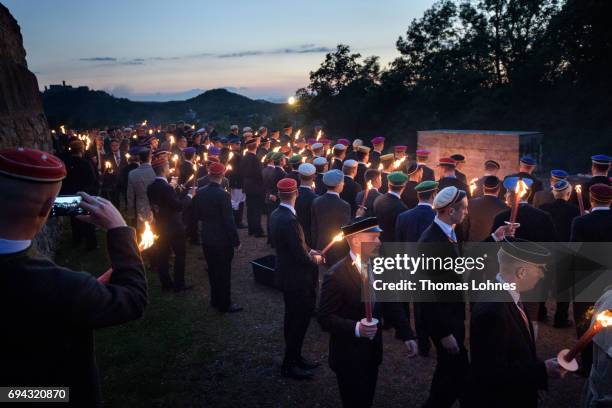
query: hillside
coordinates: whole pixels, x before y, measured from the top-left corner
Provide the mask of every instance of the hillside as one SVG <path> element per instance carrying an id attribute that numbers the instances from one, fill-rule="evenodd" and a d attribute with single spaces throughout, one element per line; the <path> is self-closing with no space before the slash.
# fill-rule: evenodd
<path id="1" fill-rule="evenodd" d="M 259 100 L 255 100 L 221 89 L 209 90 L 193 98 L 183 101 L 157 102 L 137 102 L 122 98 L 117 98 L 103 91 L 90 90 L 86 87 L 55 86 L 42 93 L 43 105 L 51 127 L 56 127 L 63 124 L 69 127 L 81 128 L 120 125 L 140 122 L 146 119 L 151 123 L 169 122 L 183 120 L 202 123 L 212 121 L 221 123 L 230 122 L 255 124 L 276 122 L 282 120 L 288 114 L 285 105 Z"/>

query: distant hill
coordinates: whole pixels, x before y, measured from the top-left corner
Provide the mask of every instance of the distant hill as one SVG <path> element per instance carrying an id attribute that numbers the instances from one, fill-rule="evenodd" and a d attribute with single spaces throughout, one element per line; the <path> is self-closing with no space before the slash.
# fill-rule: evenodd
<path id="1" fill-rule="evenodd" d="M 209 90 L 193 98 L 182 101 L 156 102 L 138 102 L 123 98 L 117 98 L 103 91 L 92 90 L 87 87 L 76 87 L 55 85 L 42 93 L 43 105 L 51 127 L 56 127 L 62 124 L 68 127 L 79 128 L 126 125 L 147 120 L 151 123 L 166 123 L 181 120 L 203 123 L 213 121 L 224 127 L 223 124 L 236 123 L 247 125 L 272 124 L 277 125 L 288 118 L 289 113 L 285 104 L 277 104 L 261 100 L 255 100 L 221 89 Z"/>

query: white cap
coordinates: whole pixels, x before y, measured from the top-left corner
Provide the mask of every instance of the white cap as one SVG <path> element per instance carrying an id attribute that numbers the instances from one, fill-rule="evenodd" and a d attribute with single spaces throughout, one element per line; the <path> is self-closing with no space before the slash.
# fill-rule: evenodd
<path id="1" fill-rule="evenodd" d="M 317 157 L 313 160 L 313 164 L 316 166 L 321 166 L 327 164 L 327 159 L 323 157 Z"/>
<path id="2" fill-rule="evenodd" d="M 318 142 L 312 145 L 312 150 L 315 150 L 320 149 L 324 147 L 322 143 Z"/>
<path id="3" fill-rule="evenodd" d="M 360 139 L 355 139 L 352 144 L 353 147 L 357 147 L 363 145 L 363 141 Z"/>
<path id="4" fill-rule="evenodd" d="M 239 129 L 238 125 L 231 125 L 230 129 L 233 130 L 237 130 Z"/>
<path id="5" fill-rule="evenodd" d="M 434 199 L 433 205 L 434 209 L 441 209 L 456 203 L 465 197 L 466 197 L 466 193 L 462 190 L 458 190 L 455 186 L 450 186 L 445 188 L 444 188 L 437 193 Z"/>
<path id="6" fill-rule="evenodd" d="M 357 161 L 353 160 L 354 159 L 350 159 L 343 162 L 343 167 L 347 167 L 351 168 L 359 166 L 358 165 Z"/>
<path id="7" fill-rule="evenodd" d="M 298 172 L 302 175 L 307 176 L 311 176 L 315 174 L 316 173 L 316 169 L 314 165 L 309 163 L 302 163 L 298 168 Z"/>
<path id="8" fill-rule="evenodd" d="M 337 144 L 332 147 L 336 150 L 342 151 L 346 150 L 346 146 L 342 144 Z"/>

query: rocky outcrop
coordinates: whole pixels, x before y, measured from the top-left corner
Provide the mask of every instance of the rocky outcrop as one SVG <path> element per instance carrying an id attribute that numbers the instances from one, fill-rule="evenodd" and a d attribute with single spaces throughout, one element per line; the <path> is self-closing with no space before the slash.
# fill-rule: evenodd
<path id="1" fill-rule="evenodd" d="M 28 69 L 23 41 L 19 26 L 7 8 L 0 3 L 0 147 L 20 146 L 33 147 L 50 152 L 52 144 L 46 117 L 44 113 L 36 76 Z M 35 244 L 41 253 L 48 255 L 53 252 L 54 244 L 57 240 L 58 230 L 56 222 L 51 222 L 37 238 Z"/>

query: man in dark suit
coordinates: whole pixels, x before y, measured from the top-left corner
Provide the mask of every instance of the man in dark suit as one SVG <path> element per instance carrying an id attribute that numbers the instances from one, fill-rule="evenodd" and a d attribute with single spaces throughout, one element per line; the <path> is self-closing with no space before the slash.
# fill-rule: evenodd
<path id="1" fill-rule="evenodd" d="M 266 237 L 261 225 L 261 218 L 265 204 L 265 188 L 263 183 L 261 163 L 256 154 L 257 144 L 257 139 L 251 139 L 246 142 L 247 152 L 241 160 L 240 170 L 243 180 L 243 187 L 246 198 L 248 233 L 256 237 Z"/>
<path id="2" fill-rule="evenodd" d="M 342 144 L 336 144 L 333 148 L 333 156 L 331 160 L 331 164 L 330 169 L 335 169 L 342 170 L 343 162 L 346 155 L 346 146 Z"/>
<path id="3" fill-rule="evenodd" d="M 61 160 L 49 153 L 27 148 L 0 149 L 0 237 L 0 320 L 7 326 L 0 337 L 0 384 L 25 387 L 40 385 L 70 387 L 67 407 L 102 407 L 99 376 L 96 363 L 93 330 L 113 326 L 141 318 L 147 303 L 147 288 L 144 267 L 137 244 L 135 231 L 127 226 L 118 210 L 106 199 L 89 195 L 83 192 L 80 207 L 90 213 L 79 217 L 81 221 L 94 223 L 101 229 L 107 231 L 108 254 L 113 271 L 107 284 L 102 283 L 89 273 L 77 272 L 57 265 L 49 259 L 33 255 L 31 248 L 32 241 L 46 223 L 66 173 L 65 167 Z"/>
<path id="4" fill-rule="evenodd" d="M 356 213 L 357 217 L 371 217 L 375 216 L 374 211 L 374 202 L 381 194 L 378 189 L 381 187 L 381 178 L 380 171 L 373 169 L 368 169 L 365 174 L 366 187 L 361 191 L 357 193 L 356 202 L 359 207 Z M 364 197 L 366 198 L 364 203 Z"/>
<path id="5" fill-rule="evenodd" d="M 120 202 L 119 174 L 121 169 L 127 164 L 123 154 L 119 151 L 120 144 L 119 140 L 113 138 L 110 142 L 110 152 L 104 156 L 104 170 L 102 178 L 102 189 L 103 195 L 111 201 L 115 207 L 119 208 Z"/>
<path id="6" fill-rule="evenodd" d="M 559 180 L 552 187 L 552 194 L 555 201 L 544 203 L 539 208 L 550 215 L 555 229 L 555 240 L 558 242 L 569 242 L 572 220 L 580 215 L 578 208 L 569 203 L 572 191 L 571 184 L 565 180 Z M 554 320 L 554 327 L 559 328 L 571 327 L 571 322 L 568 318 L 569 296 L 571 282 L 569 266 L 571 263 L 571 258 L 565 254 L 559 253 L 556 257 L 553 271 L 556 291 L 556 308 Z"/>
<path id="7" fill-rule="evenodd" d="M 383 153 L 384 148 L 385 138 L 381 136 L 377 136 L 372 139 L 371 138 L 372 148 L 369 155 L 369 161 L 371 164 L 371 169 L 378 169 L 380 162 L 380 157 Z"/>
<path id="8" fill-rule="evenodd" d="M 179 168 L 178 185 L 185 185 L 189 181 L 190 184 L 193 185 L 192 181 L 194 180 L 196 170 L 194 168 L 194 164 L 193 160 L 196 152 L 196 149 L 192 147 L 186 147 L 182 153 L 183 157 L 179 164 Z M 192 174 L 194 177 L 191 178 Z"/>
<path id="9" fill-rule="evenodd" d="M 347 202 L 340 198 L 340 193 L 344 186 L 344 176 L 342 172 L 338 170 L 330 170 L 324 174 L 323 181 L 327 187 L 327 192 L 314 200 L 312 204 L 311 215 L 311 238 L 315 249 L 322 250 L 339 232 L 342 226 L 348 224 L 351 218 L 351 207 Z M 340 242 L 335 244 L 325 255 L 327 265 L 333 265 L 347 254 L 348 248 L 345 243 Z"/>
<path id="10" fill-rule="evenodd" d="M 529 190 L 529 194 L 526 198 L 526 202 L 532 203 L 534 197 L 537 192 L 543 190 L 543 185 L 541 181 L 534 174 L 537 164 L 536 160 L 529 155 L 525 155 L 520 158 L 519 167 L 519 172 L 512 174 L 506 176 L 506 178 L 511 177 L 520 177 L 524 179 L 531 179 L 533 182 Z M 506 184 L 504 181 L 504 186 Z"/>
<path id="11" fill-rule="evenodd" d="M 456 165 L 455 168 L 455 177 L 467 187 L 468 183 L 466 175 L 459 170 L 465 163 L 465 156 L 461 154 L 455 154 L 450 156 L 450 158 L 454 160 Z"/>
<path id="12" fill-rule="evenodd" d="M 313 182 L 316 170 L 312 164 L 308 163 L 304 163 L 299 166 L 298 170 L 300 177 L 300 183 L 298 189 L 298 196 L 296 200 L 295 207 L 298 219 L 303 230 L 306 242 L 309 247 L 313 247 L 311 236 L 311 225 L 312 203 L 317 196 L 313 190 Z"/>
<path id="13" fill-rule="evenodd" d="M 516 221 L 520 226 L 516 228 L 515 237 L 534 242 L 555 242 L 555 230 L 552 219 L 548 213 L 534 207 L 527 202 L 527 197 L 533 196 L 530 191 L 534 184 L 530 179 L 526 178 L 522 180 L 527 183 L 527 191 L 525 195 L 520 198 Z M 544 301 L 538 304 L 529 301 L 525 306 L 530 309 L 530 315 L 543 322 L 547 320 L 547 309 Z M 506 189 L 506 201 L 510 207 L 515 203 L 515 190 L 519 177 L 506 177 L 504 180 L 504 186 Z M 495 216 L 491 232 L 493 232 L 510 221 L 511 213 L 511 208 L 508 208 Z M 548 292 L 552 284 L 549 276 L 540 281 L 533 292 L 542 294 L 535 297 L 541 297 Z M 534 294 L 528 293 L 525 298 L 530 298 Z M 535 323 L 536 329 L 537 332 L 537 323 Z"/>
<path id="14" fill-rule="evenodd" d="M 592 163 L 591 171 L 592 177 L 582 186 L 584 207 L 587 211 L 590 207 L 589 190 L 592 185 L 599 184 L 612 185 L 612 183 L 608 177 L 608 173 L 612 159 L 608 156 L 604 155 L 596 155 L 591 157 Z"/>
<path id="15" fill-rule="evenodd" d="M 433 209 L 433 200 L 439 184 L 434 181 L 428 180 L 420 183 L 415 187 L 418 197 L 418 205 L 401 213 L 397 218 L 395 229 L 395 241 L 400 242 L 418 242 L 422 234 L 431 224 L 435 216 L 435 212 Z M 426 328 L 425 319 L 419 302 L 413 302 L 415 321 L 415 325 L 418 343 L 419 354 L 422 356 L 429 356 L 430 343 Z"/>
<path id="16" fill-rule="evenodd" d="M 316 173 L 314 185 L 315 185 L 315 192 L 317 195 L 321 195 L 325 193 L 327 189 L 322 179 L 324 174 L 327 170 L 327 166 L 328 164 L 326 159 L 322 157 L 315 157 L 312 162 L 316 169 Z"/>
<path id="17" fill-rule="evenodd" d="M 151 164 L 156 175 L 154 182 L 147 187 L 147 194 L 153 213 L 155 225 L 155 230 L 159 236 L 156 246 L 157 259 L 155 263 L 162 286 L 162 290 L 171 290 L 180 291 L 193 288 L 185 285 L 185 265 L 186 257 L 185 228 L 183 224 L 182 213 L 192 197 L 192 192 L 181 199 L 167 180 L 170 173 L 167 156 L 160 156 L 153 160 Z M 174 252 L 174 280 L 169 276 L 169 263 L 171 252 Z"/>
<path id="18" fill-rule="evenodd" d="M 374 212 L 382 231 L 380 238 L 381 242 L 394 242 L 396 234 L 395 229 L 397 217 L 403 212 L 408 209 L 401 199 L 401 192 L 409 178 L 402 172 L 397 171 L 388 175 L 388 181 L 389 191 L 376 199 L 374 203 Z"/>
<path id="19" fill-rule="evenodd" d="M 351 217 L 355 216 L 358 206 L 356 202 L 356 197 L 358 192 L 362 190 L 361 185 L 357 183 L 354 179 L 356 175 L 358 167 L 358 163 L 354 160 L 350 159 L 344 162 L 342 170 L 344 174 L 344 186 L 342 191 L 339 197 L 351 205 Z"/>
<path id="20" fill-rule="evenodd" d="M 64 159 L 67 172 L 67 175 L 61 188 L 61 195 L 73 195 L 81 191 L 86 192 L 93 195 L 97 193 L 97 180 L 94 168 L 91 161 L 83 157 L 84 149 L 84 143 L 78 139 L 73 139 L 70 143 L 70 155 Z M 91 251 L 97 248 L 97 240 L 95 230 L 95 225 L 89 223 L 85 223 L 77 218 L 72 216 L 70 220 L 72 232 L 72 245 L 75 249 L 81 246 L 84 241 L 87 250 Z"/>
<path id="21" fill-rule="evenodd" d="M 609 207 L 612 203 L 612 186 L 601 183 L 593 185 L 589 188 L 590 213 L 574 218 L 571 226 L 570 241 L 578 243 L 583 242 L 612 242 L 612 211 Z M 576 325 L 577 336 L 580 337 L 590 327 L 590 319 L 587 312 L 594 302 L 581 302 L 573 301 L 574 320 Z M 591 263 L 587 261 L 586 265 L 579 265 L 576 269 L 573 285 L 575 290 L 588 285 L 598 273 L 601 267 L 595 264 L 594 276 L 591 276 Z M 592 362 L 592 344 L 582 351 L 582 367 L 588 372 Z M 585 249 L 581 249 L 579 253 L 587 258 L 589 249 L 588 244 Z"/>
<path id="22" fill-rule="evenodd" d="M 417 164 L 413 162 L 410 165 L 406 166 L 406 173 L 409 178 L 401 194 L 401 198 L 404 203 L 408 209 L 414 208 L 418 204 L 418 200 L 417 193 L 415 189 L 416 185 L 420 183 L 421 178 L 422 174 L 422 169 L 419 168 Z"/>
<path id="23" fill-rule="evenodd" d="M 196 186 L 197 182 L 196 177 L 197 167 L 193 161 L 195 156 L 196 150 L 194 147 L 188 147 L 183 150 L 183 159 L 180 163 L 179 168 L 179 173 L 178 184 L 183 191 L 187 191 L 191 187 Z M 190 203 L 188 203 L 183 212 L 183 222 L 185 226 L 187 236 L 191 244 L 198 244 L 198 226 L 197 221 L 193 220 L 192 208 Z"/>
<path id="24" fill-rule="evenodd" d="M 501 167 L 497 161 L 493 160 L 487 160 L 484 164 L 484 175 L 474 182 L 476 186 L 471 195 L 472 198 L 477 197 L 484 195 L 484 182 L 487 177 L 492 176 L 497 176 L 498 173 Z M 500 185 L 499 198 L 503 198 L 505 195 L 505 191 L 503 191 L 503 186 Z"/>
<path id="25" fill-rule="evenodd" d="M 242 229 L 247 227 L 242 223 L 245 204 L 245 199 L 242 193 L 244 190 L 244 181 L 242 165 L 242 161 L 243 157 L 241 149 L 240 138 L 236 136 L 230 139 L 230 150 L 227 161 L 222 161 L 226 166 L 226 176 L 229 183 L 229 187 L 235 201 L 233 204 L 233 214 L 237 228 Z"/>
<path id="26" fill-rule="evenodd" d="M 357 172 L 355 176 L 355 180 L 362 188 L 365 188 L 365 173 L 369 166 L 369 158 L 370 148 L 366 146 L 360 146 L 356 154 L 358 164 L 357 168 Z"/>
<path id="27" fill-rule="evenodd" d="M 428 159 L 431 151 L 424 149 L 417 149 L 416 152 L 416 162 L 419 167 L 422 171 L 421 181 L 426 181 L 428 180 L 435 181 L 435 177 L 434 170 L 426 165 Z"/>
<path id="28" fill-rule="evenodd" d="M 262 169 L 262 181 L 264 186 L 265 192 L 267 214 L 270 215 L 278 205 L 277 189 L 276 185 L 280 180 L 286 176 L 286 174 L 282 167 L 284 158 L 284 154 L 279 152 L 273 152 L 270 156 L 270 160 L 265 168 Z"/>
<path id="29" fill-rule="evenodd" d="M 241 311 L 241 307 L 231 302 L 231 265 L 234 254 L 234 250 L 240 248 L 240 243 L 232 211 L 230 195 L 221 188 L 221 182 L 224 177 L 225 167 L 220 163 L 211 163 L 208 176 L 210 181 L 207 186 L 199 189 L 193 200 L 193 211 L 194 221 L 202 223 L 201 241 L 204 255 L 207 262 L 210 288 L 210 304 L 222 312 L 231 313 Z"/>
<path id="30" fill-rule="evenodd" d="M 438 181 L 440 190 L 450 186 L 454 186 L 459 190 L 465 191 L 468 199 L 471 198 L 467 184 L 463 182 L 456 177 L 455 170 L 456 165 L 455 161 L 451 158 L 441 158 L 439 161 L 439 169 L 441 177 Z"/>
<path id="31" fill-rule="evenodd" d="M 542 190 L 535 193 L 532 203 L 533 207 L 540 208 L 543 204 L 555 202 L 555 198 L 553 192 L 553 187 L 558 181 L 567 179 L 569 175 L 565 170 L 555 169 L 550 171 L 550 185 Z"/>
<path id="32" fill-rule="evenodd" d="M 293 154 L 288 160 L 288 165 L 290 169 L 290 171 L 288 172 L 286 177 L 294 179 L 299 186 L 300 180 L 300 175 L 298 171 L 299 166 L 302 164 L 302 156 L 298 154 Z"/>
<path id="33" fill-rule="evenodd" d="M 284 322 L 285 354 L 281 371 L 283 376 L 300 380 L 312 378 L 312 370 L 320 364 L 309 361 L 302 356 L 302 345 L 315 307 L 318 278 L 318 265 L 324 260 L 321 254 L 310 249 L 306 244 L 302 228 L 296 216 L 295 203 L 298 195 L 297 184 L 293 178 L 283 178 L 277 185 L 280 202 L 279 207 L 270 215 L 270 238 L 276 251 L 275 271 L 277 284 L 283 289 L 285 307 Z"/>
<path id="34" fill-rule="evenodd" d="M 465 331 L 465 306 L 460 292 L 436 292 L 431 295 L 435 297 L 429 302 L 421 303 L 421 310 L 423 314 L 426 331 L 434 343 L 437 361 L 430 389 L 430 393 L 424 407 L 451 407 L 456 400 L 462 401 L 468 367 L 467 351 L 464 345 Z M 461 256 L 454 227 L 462 222 L 467 212 L 467 199 L 465 191 L 459 190 L 453 186 L 443 189 L 435 196 L 433 205 L 437 214 L 432 224 L 424 231 L 419 239 L 418 252 L 430 257 L 455 258 Z M 443 282 L 456 283 L 461 281 L 461 276 L 452 270 L 441 269 L 424 271 L 427 278 L 435 282 Z"/>
<path id="35" fill-rule="evenodd" d="M 542 362 L 537 356 L 534 329 L 520 299 L 521 293 L 532 290 L 543 276 L 549 253 L 544 247 L 524 241 L 514 243 L 505 241 L 498 253 L 499 273 L 496 278 L 498 283 L 513 285 L 515 289 L 494 292 L 487 301 L 475 302 L 471 313 L 470 338 L 471 363 L 469 385 L 469 406 L 481 408 L 498 407 L 536 407 L 538 403 L 538 392 L 547 389 L 548 378 L 559 378 L 564 374 L 555 357 Z"/>
<path id="36" fill-rule="evenodd" d="M 484 240 L 490 235 L 495 217 L 501 212 L 508 208 L 506 204 L 499 198 L 499 193 L 501 186 L 500 180 L 495 176 L 488 176 L 484 178 L 482 185 L 483 189 L 483 195 L 468 200 L 468 214 L 463 226 L 465 241 L 480 242 Z"/>
<path id="37" fill-rule="evenodd" d="M 396 337 L 405 342 L 409 358 L 415 356 L 417 347 L 409 322 L 401 306 L 397 303 L 387 302 L 378 303 L 371 301 L 372 317 L 371 321 L 367 321 L 362 295 L 362 288 L 370 287 L 364 280 L 368 270 L 358 259 L 365 261 L 370 257 L 375 255 L 380 230 L 376 223 L 376 218 L 357 219 L 353 224 L 346 225 L 341 229 L 350 248 L 350 253 L 330 268 L 323 281 L 319 307 L 318 320 L 323 330 L 330 333 L 329 360 L 330 368 L 335 372 L 343 406 L 347 408 L 371 406 L 374 398 L 378 374 L 378 368 L 382 360 L 382 328 L 380 324 L 381 315 L 396 328 Z M 362 252 L 364 246 L 368 252 Z M 371 245 L 361 245 L 367 242 Z"/>

